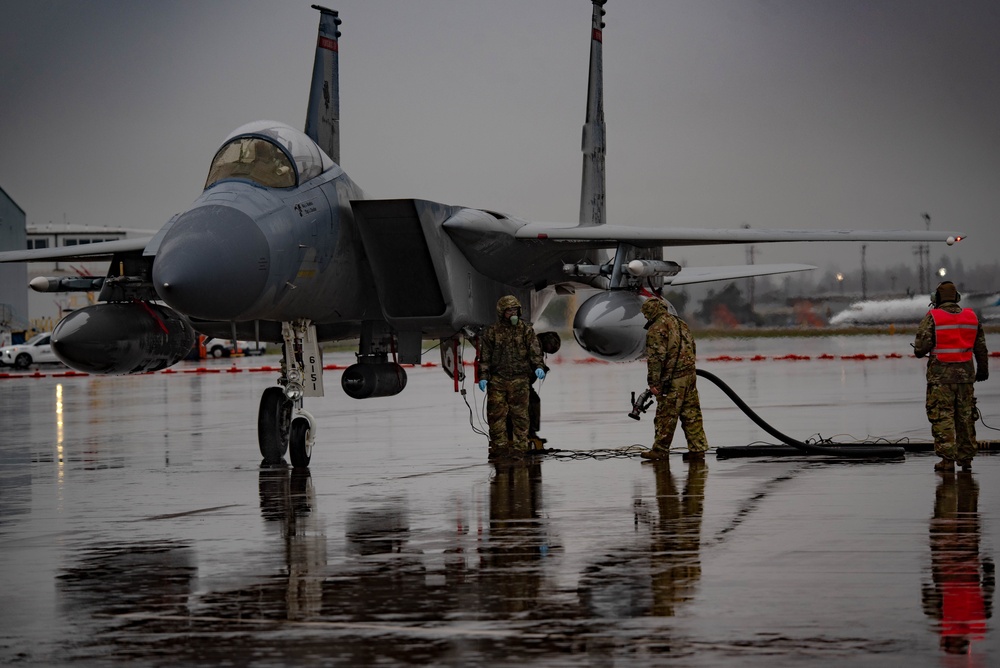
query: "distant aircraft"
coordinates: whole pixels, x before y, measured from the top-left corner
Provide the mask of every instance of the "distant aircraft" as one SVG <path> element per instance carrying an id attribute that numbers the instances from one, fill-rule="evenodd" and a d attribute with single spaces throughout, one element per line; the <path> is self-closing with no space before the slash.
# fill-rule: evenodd
<path id="1" fill-rule="evenodd" d="M 931 308 L 930 295 L 917 295 L 912 297 L 882 300 L 865 300 L 856 302 L 831 317 L 828 323 L 832 326 L 896 324 L 918 324 Z M 1000 315 L 1000 293 L 963 295 L 959 305 L 974 309 L 982 321 L 997 319 Z"/>
<path id="2" fill-rule="evenodd" d="M 407 384 L 402 363 L 419 363 L 423 338 L 441 339 L 442 349 L 456 351 L 460 338 L 475 339 L 482 326 L 494 321 L 497 298 L 512 293 L 525 305 L 525 318 L 539 314 L 552 296 L 584 287 L 602 290 L 582 303 L 574 318 L 574 337 L 585 350 L 609 360 L 635 359 L 642 351 L 644 336 L 641 302 L 664 287 L 812 269 L 800 264 L 692 268 L 663 259 L 663 247 L 802 241 L 946 241 L 949 245 L 962 237 L 954 232 L 803 231 L 752 229 L 688 229 L 605 225 L 605 203 L 602 43 L 605 0 L 592 0 L 589 91 L 583 137 L 583 180 L 578 224 L 533 223 L 503 213 L 416 199 L 369 200 L 339 165 L 339 13 L 314 5 L 321 13 L 305 133 L 279 122 L 258 121 L 231 132 L 213 158 L 203 192 L 186 211 L 173 217 L 150 240 L 123 240 L 75 247 L 0 253 L 0 262 L 111 257 L 105 277 L 35 280 L 33 288 L 51 291 L 100 289 L 100 303 L 68 314 L 53 331 L 52 344 L 59 357 L 76 370 L 99 374 L 141 373 L 165 368 L 182 359 L 194 343 L 196 330 L 207 336 L 283 343 L 283 366 L 277 385 L 264 390 L 258 413 L 258 444 L 265 463 L 280 463 L 288 450 L 293 466 L 308 466 L 316 429 L 314 418 L 303 409 L 303 397 L 324 396 L 320 342 L 359 337 L 358 361 L 344 372 L 340 383 L 347 394 L 357 399 L 398 394 Z M 462 374 L 453 352 L 451 374 Z"/>

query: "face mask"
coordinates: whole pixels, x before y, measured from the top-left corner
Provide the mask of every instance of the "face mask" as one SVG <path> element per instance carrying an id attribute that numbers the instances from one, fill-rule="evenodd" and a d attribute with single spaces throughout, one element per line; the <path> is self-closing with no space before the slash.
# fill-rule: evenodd
<path id="1" fill-rule="evenodd" d="M 510 321 L 512 325 L 516 326 L 518 322 L 518 317 L 519 316 L 515 315 L 510 317 Z"/>

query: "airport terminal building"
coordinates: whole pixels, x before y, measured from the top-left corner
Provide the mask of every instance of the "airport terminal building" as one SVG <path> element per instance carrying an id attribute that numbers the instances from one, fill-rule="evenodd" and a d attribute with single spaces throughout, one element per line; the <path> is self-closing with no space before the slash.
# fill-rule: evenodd
<path id="1" fill-rule="evenodd" d="M 12 333 L 20 333 L 32 330 L 48 331 L 68 312 L 94 303 L 97 293 L 38 293 L 27 287 L 31 279 L 40 276 L 67 278 L 88 275 L 103 276 L 107 270 L 107 261 L 75 261 L 0 264 L 0 341 L 6 341 Z M 66 223 L 61 224 L 27 225 L 25 212 L 0 188 L 0 251 L 40 249 L 82 245 L 127 238 L 130 231 L 119 228 L 89 226 Z"/>
<path id="2" fill-rule="evenodd" d="M 26 264 L 0 264 L 0 341 L 6 341 L 11 332 L 22 331 L 29 327 L 28 317 L 27 272 Z M 1 187 L 0 190 L 0 250 L 20 250 L 27 248 L 26 221 L 26 214 Z"/>

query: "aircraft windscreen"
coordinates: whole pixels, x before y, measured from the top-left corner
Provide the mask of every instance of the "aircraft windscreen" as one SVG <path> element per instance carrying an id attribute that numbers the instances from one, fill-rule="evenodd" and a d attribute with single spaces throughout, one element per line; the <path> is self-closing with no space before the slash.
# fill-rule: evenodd
<path id="1" fill-rule="evenodd" d="M 243 126 L 232 132 L 214 158 L 206 184 L 206 188 L 223 179 L 248 179 L 267 187 L 288 188 L 313 178 L 333 166 L 332 162 L 307 135 L 284 124 L 271 121 L 257 121 Z"/>
<path id="2" fill-rule="evenodd" d="M 266 187 L 286 188 L 295 186 L 295 173 L 290 161 L 283 151 L 269 141 L 255 137 L 242 137 L 229 142 L 220 149 L 214 158 L 205 187 L 207 188 L 219 181 L 233 178 L 250 180 Z"/>

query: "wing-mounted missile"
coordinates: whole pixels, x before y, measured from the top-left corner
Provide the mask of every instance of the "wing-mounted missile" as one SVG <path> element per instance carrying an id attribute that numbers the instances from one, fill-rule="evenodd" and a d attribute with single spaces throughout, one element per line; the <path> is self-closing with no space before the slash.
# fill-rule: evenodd
<path id="1" fill-rule="evenodd" d="M 681 266 L 676 262 L 652 259 L 633 259 L 624 267 L 628 274 L 635 277 L 671 277 L 677 275 L 681 270 Z"/>
<path id="2" fill-rule="evenodd" d="M 171 366 L 185 357 L 194 345 L 196 334 L 189 323 L 173 310 L 157 304 L 145 302 L 101 303 L 74 311 L 58 323 L 53 331 L 51 345 L 55 355 L 68 366 L 82 372 L 104 375 L 120 375 L 156 371 Z"/>
<path id="3" fill-rule="evenodd" d="M 32 279 L 29 283 L 29 287 L 37 292 L 92 292 L 101 290 L 105 281 L 104 277 L 83 276 L 73 277 L 44 277 L 40 276 Z"/>

